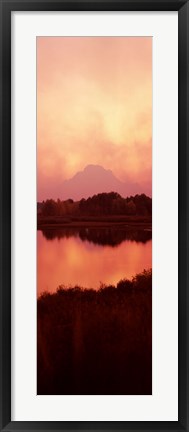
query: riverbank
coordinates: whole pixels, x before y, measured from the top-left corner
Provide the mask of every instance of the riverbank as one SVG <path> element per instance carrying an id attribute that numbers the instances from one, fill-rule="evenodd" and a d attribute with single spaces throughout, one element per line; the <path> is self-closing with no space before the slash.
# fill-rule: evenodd
<path id="1" fill-rule="evenodd" d="M 108 286 L 102 285 L 98 291 L 91 289 L 83 289 L 79 287 L 67 288 L 60 286 L 55 294 L 45 293 L 38 298 L 37 307 L 37 327 L 38 333 L 37 340 L 38 344 L 37 353 L 37 394 L 61 394 L 112 395 L 131 394 L 142 395 L 151 394 L 152 389 L 152 273 L 150 269 L 134 277 L 131 281 L 127 280 L 119 281 L 116 286 Z"/>
<path id="2" fill-rule="evenodd" d="M 59 228 L 70 227 L 74 228 L 87 227 L 85 228 L 94 227 L 98 228 L 101 227 L 111 227 L 111 226 L 115 227 L 131 229 L 141 229 L 152 230 L 152 216 L 125 216 L 119 215 L 112 216 L 105 215 L 107 216 L 66 216 L 62 217 L 58 216 L 51 216 L 45 217 L 41 215 L 38 215 L 37 220 L 37 229 L 50 228 Z"/>

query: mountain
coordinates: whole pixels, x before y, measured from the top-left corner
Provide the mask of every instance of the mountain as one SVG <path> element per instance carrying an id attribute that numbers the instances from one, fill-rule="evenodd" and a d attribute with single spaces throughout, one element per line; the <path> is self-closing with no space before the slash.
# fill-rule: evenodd
<path id="1" fill-rule="evenodd" d="M 130 183 L 132 182 L 125 183 L 116 178 L 111 170 L 105 170 L 102 166 L 96 165 L 89 165 L 84 168 L 84 170 L 77 173 L 70 179 L 64 181 L 61 187 L 62 194 L 60 199 L 65 200 L 70 198 L 74 200 L 79 200 L 83 198 L 87 198 L 96 194 L 104 192 L 118 192 L 121 196 L 125 197 L 141 193 L 141 189 L 137 183 Z"/>

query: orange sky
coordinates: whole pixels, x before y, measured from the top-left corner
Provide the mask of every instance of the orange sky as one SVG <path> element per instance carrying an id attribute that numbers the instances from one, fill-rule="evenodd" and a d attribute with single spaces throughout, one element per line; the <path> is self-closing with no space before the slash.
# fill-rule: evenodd
<path id="1" fill-rule="evenodd" d="M 48 198 L 61 198 L 61 185 L 65 179 L 71 178 L 75 173 L 84 169 L 87 164 L 98 164 L 107 169 L 111 169 L 118 179 L 140 183 L 147 194 L 151 194 L 152 144 L 152 38 L 147 37 L 37 37 L 37 133 L 38 201 Z"/>

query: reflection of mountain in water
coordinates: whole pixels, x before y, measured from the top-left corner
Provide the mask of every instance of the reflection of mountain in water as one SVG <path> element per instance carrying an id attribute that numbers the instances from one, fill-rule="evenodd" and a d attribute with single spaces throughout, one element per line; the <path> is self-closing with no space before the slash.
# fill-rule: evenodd
<path id="1" fill-rule="evenodd" d="M 87 241 L 91 242 L 95 244 L 106 246 L 106 245 L 114 247 L 120 244 L 126 240 L 145 243 L 152 239 L 152 234 L 151 230 L 141 230 L 121 228 L 110 227 L 102 228 L 96 228 L 91 228 L 48 228 L 42 230 L 43 236 L 48 240 L 52 240 L 56 238 L 61 239 L 61 238 L 78 237 L 83 241 Z"/>

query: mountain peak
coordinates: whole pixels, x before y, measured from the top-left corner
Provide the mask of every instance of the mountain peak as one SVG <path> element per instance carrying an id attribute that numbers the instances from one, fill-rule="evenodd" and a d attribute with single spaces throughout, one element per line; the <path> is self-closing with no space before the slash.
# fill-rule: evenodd
<path id="1" fill-rule="evenodd" d="M 83 170 L 76 173 L 73 177 L 69 179 L 64 181 L 62 187 L 62 198 L 67 199 L 71 198 L 75 200 L 79 200 L 82 198 L 87 198 L 96 194 L 106 192 L 116 192 L 125 197 L 130 194 L 132 194 L 131 191 L 133 188 L 138 191 L 138 186 L 136 189 L 136 185 L 128 185 L 120 181 L 113 173 L 110 169 L 106 169 L 100 165 L 88 164 Z"/>
<path id="2" fill-rule="evenodd" d="M 107 170 L 103 167 L 100 165 L 91 164 L 87 165 L 84 169 L 83 172 L 98 172 L 96 171 L 101 172 L 111 172 L 111 170 Z"/>

